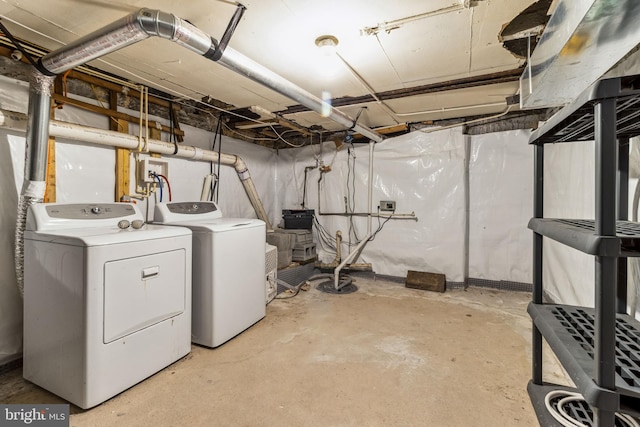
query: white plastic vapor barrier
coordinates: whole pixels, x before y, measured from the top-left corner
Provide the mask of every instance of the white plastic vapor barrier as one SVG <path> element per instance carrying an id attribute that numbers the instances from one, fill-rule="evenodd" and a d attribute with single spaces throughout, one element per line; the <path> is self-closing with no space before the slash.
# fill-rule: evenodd
<path id="1" fill-rule="evenodd" d="M 18 291 L 15 274 L 14 263 L 14 237 L 17 212 L 18 195 L 22 186 L 24 171 L 25 139 L 23 133 L 0 130 L 0 201 L 0 265 L 0 321 L 0 365 L 12 361 L 20 356 L 22 349 L 22 330 L 23 324 L 22 299 Z M 28 83 L 17 84 L 15 80 L 0 76 L 0 108 L 9 108 L 15 111 L 26 112 L 28 95 Z"/>
<path id="2" fill-rule="evenodd" d="M 80 203 L 113 201 L 115 184 L 115 160 L 114 149 L 90 144 L 80 144 L 76 141 L 72 141 L 61 138 L 56 138 L 56 201 L 63 203 Z M 103 129 L 109 126 L 108 118 L 98 114 L 85 111 L 65 104 L 62 109 L 55 109 L 55 119 Z M 85 98 L 81 98 L 85 102 L 92 102 Z"/>
<path id="3" fill-rule="evenodd" d="M 594 142 L 584 142 L 577 144 L 546 144 L 545 149 L 544 200 L 544 216 L 550 218 L 593 219 L 595 212 L 594 187 Z M 571 305 L 594 306 L 594 257 L 548 239 L 543 239 L 543 274 L 544 289 L 554 301 Z"/>
<path id="4" fill-rule="evenodd" d="M 431 133 L 415 132 L 386 140 L 375 145 L 373 188 L 373 211 L 377 212 L 380 200 L 396 200 L 396 213 L 415 213 L 419 221 L 394 219 L 387 222 L 372 242 L 366 246 L 358 262 L 371 262 L 376 273 L 402 277 L 410 270 L 444 273 L 449 281 L 460 282 L 464 280 L 464 227 L 465 223 L 464 190 L 464 137 L 459 128 Z M 332 171 L 324 174 L 320 196 L 322 213 L 345 212 L 347 206 L 355 212 L 367 212 L 368 145 L 355 146 L 355 167 L 349 159 L 347 145 L 337 152 L 334 143 L 325 143 L 320 157 L 319 147 L 283 151 L 280 155 L 280 165 L 278 179 L 281 184 L 288 182 L 287 191 L 282 200 L 283 208 L 300 208 L 303 192 L 304 167 L 315 165 L 314 153 L 319 156 L 325 165 L 331 165 Z M 350 219 L 346 216 L 325 216 L 318 211 L 318 183 L 319 173 L 318 168 L 308 171 L 306 208 L 315 209 L 318 220 L 332 236 L 339 229 L 343 235 L 343 255 L 348 253 Z M 367 217 L 354 217 L 352 223 L 355 234 L 351 232 L 351 244 L 355 246 L 357 239 L 366 236 Z M 332 261 L 335 253 L 317 244 L 321 259 L 325 262 Z M 373 218 L 373 232 L 385 221 Z"/>
<path id="5" fill-rule="evenodd" d="M 532 283 L 532 235 L 527 226 L 533 211 L 532 185 L 533 181 L 533 147 L 528 144 L 530 132 L 520 130 L 480 135 L 471 137 L 471 151 L 469 171 L 470 190 L 469 257 L 469 277 L 490 280 L 501 280 L 525 283 Z"/>
<path id="6" fill-rule="evenodd" d="M 0 252 L 0 285 L 0 365 L 19 357 L 22 350 L 22 299 L 18 291 L 15 274 L 13 253 L 14 249 L 14 234 L 17 210 L 18 196 L 23 180 L 24 156 L 24 136 L 0 129 L 0 200 Z"/>

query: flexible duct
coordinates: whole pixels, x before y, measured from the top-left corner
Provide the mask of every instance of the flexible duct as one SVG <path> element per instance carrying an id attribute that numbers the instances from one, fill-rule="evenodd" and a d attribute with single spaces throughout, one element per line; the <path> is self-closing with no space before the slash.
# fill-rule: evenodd
<path id="1" fill-rule="evenodd" d="M 31 155 L 25 156 L 24 179 L 22 188 L 18 203 L 15 236 L 15 248 L 14 252 L 15 268 L 17 284 L 20 295 L 24 296 L 24 235 L 27 213 L 29 206 L 43 201 L 46 185 L 46 174 L 48 139 L 48 124 L 50 116 L 50 94 L 54 79 L 33 70 L 30 77 L 28 115 L 31 119 L 26 127 L 26 139 L 27 143 L 26 150 Z"/>
<path id="2" fill-rule="evenodd" d="M 139 140 L 137 136 L 125 134 L 119 132 L 88 127 L 54 120 L 50 120 L 48 129 L 48 133 L 52 136 L 81 141 L 106 146 L 125 148 L 134 150 L 138 148 Z M 231 154 L 220 153 L 220 163 L 226 165 L 234 167 L 240 179 L 258 218 L 264 221 L 268 230 L 273 228 L 252 180 L 245 162 L 238 156 Z M 197 160 L 218 162 L 218 153 L 214 151 L 204 150 L 191 146 L 181 144 L 174 157 Z M 0 127 L 24 131 L 28 119 L 24 114 L 0 109 Z M 174 143 L 151 139 L 147 141 L 148 152 L 169 155 L 173 155 L 175 148 Z M 44 182 L 42 182 L 42 194 L 44 191 Z"/>

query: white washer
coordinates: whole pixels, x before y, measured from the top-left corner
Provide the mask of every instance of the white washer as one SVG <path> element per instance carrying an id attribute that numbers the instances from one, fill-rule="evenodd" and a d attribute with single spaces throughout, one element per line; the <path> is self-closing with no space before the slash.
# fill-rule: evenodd
<path id="1" fill-rule="evenodd" d="M 265 261 L 266 227 L 264 222 L 258 219 L 224 218 L 214 202 L 194 202 L 160 203 L 155 206 L 154 222 L 189 227 L 193 232 L 193 301 L 192 342 L 209 347 L 217 347 L 245 330 L 263 318 L 266 312 Z"/>
<path id="2" fill-rule="evenodd" d="M 184 356 L 190 352 L 191 288 L 191 231 L 186 228 L 145 225 L 138 229 L 117 227 L 120 220 L 142 224 L 143 216 L 134 205 L 121 203 L 105 204 L 36 204 L 28 212 L 25 240 L 24 332 L 23 377 L 84 409 L 92 407 L 127 389 Z"/>

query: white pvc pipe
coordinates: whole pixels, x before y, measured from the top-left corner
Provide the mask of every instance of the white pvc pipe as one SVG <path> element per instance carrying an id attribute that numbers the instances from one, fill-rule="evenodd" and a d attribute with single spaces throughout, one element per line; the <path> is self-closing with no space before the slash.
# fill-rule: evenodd
<path id="1" fill-rule="evenodd" d="M 208 174 L 207 176 L 206 174 L 204 181 L 200 199 L 201 201 L 205 201 L 209 200 L 209 195 L 211 191 L 212 174 Z"/>
<path id="2" fill-rule="evenodd" d="M 339 274 L 342 269 L 353 259 L 356 254 L 360 252 L 369 241 L 371 235 L 367 234 L 364 239 L 360 241 L 360 242 L 351 253 L 349 253 L 341 263 L 335 268 L 334 273 L 334 287 L 336 290 L 340 289 L 339 278 Z"/>
<path id="3" fill-rule="evenodd" d="M 232 154 L 219 153 L 209 150 L 204 150 L 196 147 L 180 144 L 178 151 L 174 156 L 175 144 L 149 138 L 147 145 L 149 152 L 168 155 L 175 157 L 212 162 L 217 162 L 219 156 L 221 164 L 234 167 L 254 208 L 259 219 L 263 220 L 266 224 L 267 229 L 272 229 L 268 216 L 258 195 L 245 163 L 240 157 Z M 51 136 L 64 138 L 101 145 L 136 150 L 139 144 L 139 137 L 114 131 L 89 127 L 55 120 L 51 120 L 49 126 L 49 132 Z M 0 127 L 22 131 L 26 131 L 27 119 L 25 114 L 0 109 Z"/>

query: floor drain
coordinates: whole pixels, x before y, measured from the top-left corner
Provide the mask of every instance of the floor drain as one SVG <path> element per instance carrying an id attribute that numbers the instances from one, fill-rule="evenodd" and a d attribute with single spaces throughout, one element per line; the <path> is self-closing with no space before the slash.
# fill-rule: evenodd
<path id="1" fill-rule="evenodd" d="M 335 288 L 333 280 L 324 281 L 317 285 L 316 289 L 320 291 L 325 293 L 336 294 L 349 294 L 357 291 L 358 289 L 355 284 L 351 283 L 351 279 L 347 279 L 349 283 L 337 290 Z"/>

